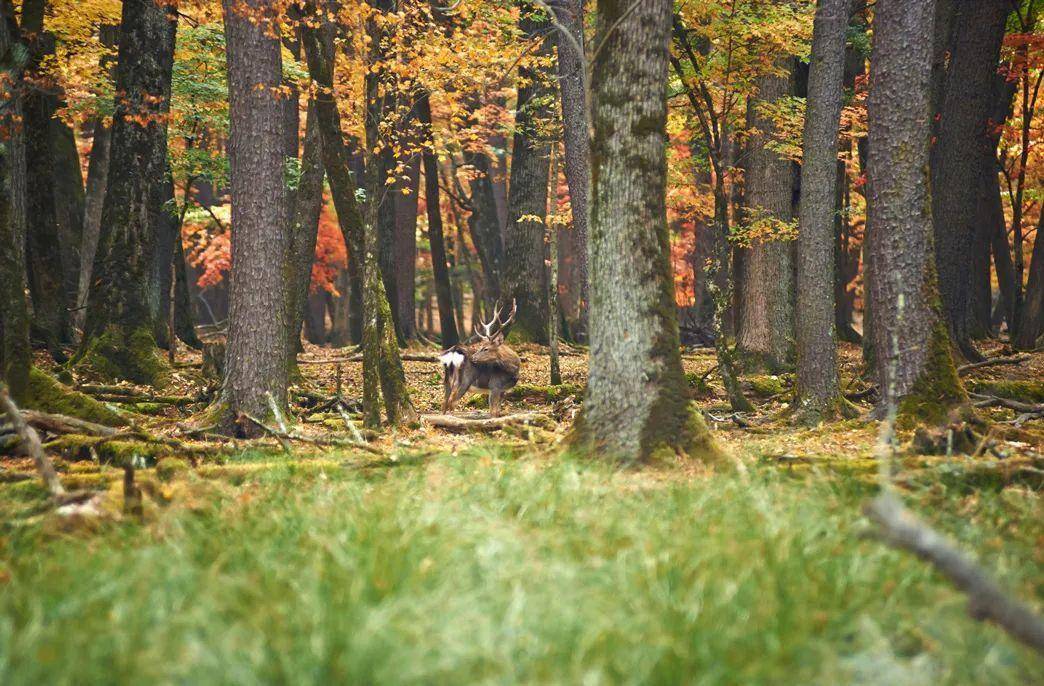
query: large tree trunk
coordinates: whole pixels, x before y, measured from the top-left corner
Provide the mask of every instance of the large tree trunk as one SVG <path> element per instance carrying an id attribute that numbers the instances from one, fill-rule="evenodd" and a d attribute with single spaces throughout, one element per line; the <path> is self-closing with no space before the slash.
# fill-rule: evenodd
<path id="1" fill-rule="evenodd" d="M 116 78 L 117 105 L 114 114 L 108 179 L 102 213 L 101 230 L 93 268 L 81 355 L 82 361 L 105 375 L 146 383 L 161 383 L 167 371 L 164 361 L 156 355 L 154 333 L 161 300 L 155 275 L 156 243 L 160 223 L 169 217 L 163 186 L 167 176 L 167 128 L 177 15 L 172 5 L 156 0 L 123 4 Z"/>
<path id="2" fill-rule="evenodd" d="M 737 347 L 751 367 L 779 372 L 792 362 L 794 347 L 793 277 L 792 242 L 768 237 L 754 237 L 750 248 L 744 252 L 744 269 L 743 288 L 738 301 L 738 326 Z M 792 75 L 788 69 L 785 75 L 768 75 L 758 78 L 755 87 L 758 93 L 748 101 L 748 125 L 752 132 L 748 144 L 745 180 L 745 215 L 747 221 L 755 225 L 765 222 L 788 223 L 792 218 L 793 175 L 791 162 L 768 147 L 775 130 L 774 122 L 759 109 L 793 93 Z"/>
<path id="3" fill-rule="evenodd" d="M 10 5 L 4 1 L 0 15 L 0 76 L 8 86 L 0 91 L 0 128 L 12 133 L 0 148 L 0 247 L 0 318 L 0 381 L 7 383 L 13 397 L 20 402 L 25 400 L 29 382 L 29 370 L 32 362 L 29 341 L 29 319 L 26 298 L 27 278 L 25 268 L 25 141 L 20 128 L 15 125 L 22 115 L 22 105 L 20 96 L 24 53 L 19 50 L 17 30 Z"/>
<path id="4" fill-rule="evenodd" d="M 567 5 L 557 13 L 559 24 L 572 36 L 572 40 L 560 30 L 556 32 L 556 39 L 562 115 L 565 171 L 572 213 L 572 226 L 568 231 L 568 238 L 560 241 L 560 255 L 565 257 L 570 270 L 568 281 L 576 293 L 569 293 L 577 304 L 576 325 L 573 331 L 574 337 L 582 338 L 586 335 L 588 290 L 587 244 L 590 209 L 589 204 L 591 176 L 586 84 L 586 60 L 583 27 L 584 12 L 586 0 L 568 0 Z"/>
<path id="5" fill-rule="evenodd" d="M 307 116 L 306 129 L 301 160 L 301 173 L 294 203 L 295 211 L 290 237 L 291 272 L 292 276 L 288 298 L 290 316 L 288 332 L 290 348 L 293 354 L 299 349 L 302 326 L 305 320 L 320 218 L 323 206 L 324 169 L 322 163 L 322 144 L 314 102 L 310 102 Z"/>
<path id="6" fill-rule="evenodd" d="M 368 218 L 371 223 L 368 228 L 356 201 L 356 185 L 351 172 L 351 158 L 341 135 L 339 114 L 336 103 L 328 93 L 332 93 L 334 56 L 332 46 L 321 38 L 320 30 L 313 27 L 302 27 L 302 37 L 310 75 L 323 91 L 316 98 L 314 106 L 320 128 L 323 162 L 330 185 L 339 222 L 350 257 L 362 268 L 363 284 L 362 291 L 364 319 L 362 340 L 364 359 L 364 412 L 368 424 L 376 424 L 380 422 L 381 396 L 389 423 L 393 425 L 410 421 L 416 416 L 405 382 L 405 377 L 397 344 L 390 308 L 377 261 L 376 223 L 379 204 L 373 196 L 369 195 Z M 367 187 L 372 188 L 380 174 L 379 166 L 371 159 L 367 165 Z"/>
<path id="7" fill-rule="evenodd" d="M 593 76 L 594 112 L 592 233 L 590 243 L 591 290 L 589 382 L 579 430 L 579 439 L 610 459 L 644 460 L 661 451 L 681 450 L 695 457 L 712 458 L 719 454 L 707 428 L 688 400 L 681 361 L 670 264 L 666 204 L 666 91 L 672 0 L 645 0 L 635 6 L 631 0 L 598 0 L 598 44 L 604 46 L 595 59 Z"/>
<path id="8" fill-rule="evenodd" d="M 56 358 L 63 359 L 59 346 L 70 341 L 70 330 L 61 247 L 62 243 L 57 218 L 51 130 L 51 120 L 56 110 L 57 100 L 55 92 L 45 87 L 27 89 L 23 105 L 23 122 L 26 150 L 26 232 L 26 252 L 28 267 L 28 283 L 33 305 L 32 331 L 34 337 L 44 342 Z M 29 71 L 38 70 L 45 59 L 54 53 L 54 36 L 43 31 L 47 0 L 27 0 L 23 6 L 21 28 L 22 36 L 28 41 Z"/>
<path id="9" fill-rule="evenodd" d="M 433 149 L 425 147 L 423 154 L 423 159 L 425 186 L 425 201 L 427 210 L 429 239 L 442 342 L 443 347 L 447 348 L 458 343 L 460 339 L 456 325 L 449 269 L 447 265 L 441 208 L 439 183 L 438 162 Z M 430 130 L 432 119 L 429 95 L 424 92 L 418 103 L 418 114 L 420 122 Z"/>
<path id="10" fill-rule="evenodd" d="M 510 335 L 513 339 L 547 343 L 548 297 L 544 242 L 550 157 L 550 143 L 537 128 L 550 117 L 553 92 L 550 87 L 553 77 L 544 67 L 519 68 L 519 83 L 508 201 L 508 225 L 504 241 L 503 298 L 517 301 L 517 318 Z M 531 39 L 547 29 L 546 20 L 538 22 L 525 13 L 520 21 L 522 32 Z M 537 59 L 546 59 L 550 54 L 550 44 L 546 40 L 536 52 Z"/>
<path id="11" fill-rule="evenodd" d="M 971 343 L 968 325 L 969 300 L 975 239 L 976 205 L 983 167 L 982 160 L 991 146 L 987 132 L 987 120 L 994 102 L 993 87 L 1006 20 L 1013 6 L 1008 0 L 977 0 L 973 2 L 958 2 L 953 27 L 952 46 L 939 113 L 938 133 L 931 157 L 935 253 L 941 299 L 952 340 L 966 357 L 973 359 L 982 358 Z"/>
<path id="12" fill-rule="evenodd" d="M 868 255 L 873 276 L 874 347 L 881 393 L 881 411 L 897 409 L 901 416 L 933 422 L 943 421 L 951 408 L 966 399 L 951 356 L 948 333 L 941 312 L 934 268 L 928 173 L 930 114 L 931 41 L 934 4 L 932 0 L 881 0 L 876 4 L 870 91 L 868 103 L 870 149 L 869 154 L 870 233 Z"/>
<path id="13" fill-rule="evenodd" d="M 837 164 L 838 131 L 843 101 L 843 82 L 845 55 L 845 35 L 848 24 L 849 0 L 822 0 L 816 9 L 804 131 L 797 257 L 796 337 L 797 341 L 797 407 L 804 419 L 814 421 L 836 415 L 845 406 L 839 391 L 836 343 L 834 291 L 830 288 L 834 270 L 834 214 L 838 181 Z"/>
<path id="14" fill-rule="evenodd" d="M 272 415 L 271 401 L 279 408 L 285 408 L 291 352 L 288 342 L 287 274 L 290 242 L 286 222 L 286 189 L 284 179 L 284 130 L 283 105 L 277 93 L 282 80 L 281 46 L 267 20 L 256 18 L 273 9 L 274 0 L 223 0 L 229 84 L 232 229 L 229 330 L 222 398 L 224 406 L 221 421 L 225 431 L 236 428 L 250 436 L 260 430 L 253 423 L 240 421 L 241 412 L 260 418 Z"/>

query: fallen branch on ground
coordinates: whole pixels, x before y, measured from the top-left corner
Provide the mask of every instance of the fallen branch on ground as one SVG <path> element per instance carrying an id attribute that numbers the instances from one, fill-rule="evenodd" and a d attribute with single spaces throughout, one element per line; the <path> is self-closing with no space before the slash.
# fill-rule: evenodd
<path id="1" fill-rule="evenodd" d="M 331 364 L 349 362 L 357 362 L 362 361 L 363 357 L 361 353 L 345 357 L 322 359 L 298 360 L 298 365 L 321 364 Z M 400 356 L 402 360 L 406 361 L 429 362 L 434 363 L 439 361 L 439 355 L 434 353 L 402 353 Z"/>
<path id="2" fill-rule="evenodd" d="M 496 431 L 507 427 L 528 424 L 532 425 L 545 426 L 553 423 L 549 417 L 539 413 L 522 413 L 500 417 L 478 418 L 471 419 L 442 414 L 421 415 L 421 421 L 432 426 L 452 431 L 464 431 L 487 432 Z"/>
<path id="3" fill-rule="evenodd" d="M 998 406 L 1014 410 L 1018 412 L 1030 414 L 1044 414 L 1044 404 L 1027 403 L 1007 398 L 997 396 L 973 393 L 968 395 L 975 400 L 975 407 L 983 408 L 987 407 Z"/>
<path id="4" fill-rule="evenodd" d="M 911 552 L 934 567 L 969 598 L 969 614 L 978 621 L 992 621 L 1016 639 L 1044 655 L 1044 621 L 1025 604 L 1001 590 L 985 570 L 955 547 L 941 535 L 919 520 L 902 506 L 898 499 L 890 495 L 881 495 L 864 507 L 865 514 L 880 527 L 879 535 L 890 546 Z"/>
<path id="5" fill-rule="evenodd" d="M 1012 365 L 1021 363 L 1031 359 L 1031 355 L 1019 355 L 1017 356 L 1006 356 L 990 358 L 977 362 L 962 365 L 957 368 L 958 374 L 963 374 L 973 370 L 989 366 L 1004 365 Z"/>
<path id="6" fill-rule="evenodd" d="M 95 436 L 113 436 L 120 432 L 120 429 L 91 422 L 74 417 L 31 410 L 26 410 L 21 413 L 28 424 L 37 429 L 54 434 L 83 434 Z"/>
<path id="7" fill-rule="evenodd" d="M 35 429 L 29 425 L 10 396 L 7 387 L 0 383 L 0 407 L 7 416 L 15 432 L 32 458 L 44 484 L 51 496 L 57 499 L 67 494 L 50 459 L 43 450 L 39 437 Z"/>

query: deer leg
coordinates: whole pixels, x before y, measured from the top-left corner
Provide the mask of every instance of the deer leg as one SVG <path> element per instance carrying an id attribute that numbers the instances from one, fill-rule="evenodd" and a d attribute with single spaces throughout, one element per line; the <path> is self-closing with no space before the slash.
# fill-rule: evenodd
<path id="1" fill-rule="evenodd" d="M 450 409 L 450 401 L 454 388 L 454 384 L 448 372 L 444 378 L 444 398 L 442 404 L 442 412 L 447 413 Z"/>
<path id="2" fill-rule="evenodd" d="M 494 417 L 499 417 L 501 414 L 501 402 L 503 394 L 503 390 L 496 388 L 491 388 L 489 393 L 490 403 L 490 414 Z"/>
<path id="3" fill-rule="evenodd" d="M 454 387 L 447 401 L 448 407 L 447 411 L 453 411 L 457 403 L 464 395 L 470 387 L 471 383 L 465 383 L 455 382 Z"/>

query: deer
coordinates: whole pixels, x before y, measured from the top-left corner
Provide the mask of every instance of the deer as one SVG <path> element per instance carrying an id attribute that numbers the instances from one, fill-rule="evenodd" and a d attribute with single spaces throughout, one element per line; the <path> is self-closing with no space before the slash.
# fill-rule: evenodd
<path id="1" fill-rule="evenodd" d="M 457 403 L 469 389 L 473 388 L 489 393 L 490 412 L 493 417 L 501 416 L 501 404 L 504 393 L 514 387 L 518 381 L 521 361 L 518 355 L 504 343 L 505 330 L 515 320 L 516 303 L 513 299 L 511 310 L 505 321 L 501 319 L 501 307 L 498 302 L 491 319 L 487 322 L 480 321 L 475 327 L 475 334 L 472 338 L 473 342 L 455 345 L 444 351 L 439 357 L 444 369 L 444 398 L 442 409 L 443 413 L 452 412 Z"/>

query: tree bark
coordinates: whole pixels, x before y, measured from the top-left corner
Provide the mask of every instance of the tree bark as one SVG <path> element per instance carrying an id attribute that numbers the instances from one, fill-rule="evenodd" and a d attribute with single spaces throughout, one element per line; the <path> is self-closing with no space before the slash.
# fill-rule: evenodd
<path id="1" fill-rule="evenodd" d="M 952 47 L 940 104 L 937 139 L 931 153 L 935 255 L 940 294 L 952 340 L 966 358 L 978 360 L 981 356 L 971 343 L 968 321 L 977 198 L 983 169 L 982 161 L 990 147 L 986 124 L 994 102 L 993 87 L 1007 17 L 1013 7 L 1008 0 L 978 0 L 957 3 L 953 26 Z"/>
<path id="2" fill-rule="evenodd" d="M 0 318 L 0 381 L 6 382 L 15 400 L 24 401 L 29 383 L 29 371 L 32 361 L 29 340 L 29 319 L 26 299 L 27 279 L 25 267 L 25 164 L 25 142 L 21 129 L 15 125 L 22 116 L 21 91 L 24 55 L 18 44 L 18 29 L 9 0 L 5 0 L 0 7 L 0 76 L 8 86 L 0 90 L 0 127 L 12 133 L 0 148 L 0 247 Z"/>
<path id="3" fill-rule="evenodd" d="M 423 170 L 425 182 L 425 202 L 427 210 L 429 239 L 442 342 L 443 347 L 447 348 L 458 343 L 460 339 L 455 320 L 451 281 L 447 263 L 441 209 L 438 167 L 438 162 L 433 149 L 425 147 L 423 154 Z M 429 95 L 424 92 L 418 103 L 418 115 L 421 124 L 431 129 L 432 119 Z"/>
<path id="4" fill-rule="evenodd" d="M 223 0 L 229 80 L 232 227 L 229 330 L 223 385 L 223 429 L 252 435 L 260 429 L 252 422 L 239 421 L 242 413 L 261 418 L 271 415 L 271 399 L 279 409 L 286 407 L 289 366 L 287 282 L 290 241 L 286 223 L 286 188 L 284 180 L 284 108 L 277 91 L 282 81 L 281 47 L 267 14 L 275 9 L 274 0 Z"/>
<path id="5" fill-rule="evenodd" d="M 517 316 L 510 338 L 547 344 L 548 301 L 544 243 L 549 166 L 550 143 L 539 129 L 550 117 L 554 94 L 550 87 L 553 77 L 546 68 L 525 66 L 519 69 L 519 83 L 508 200 L 508 224 L 504 243 L 505 253 L 502 296 L 507 300 L 514 299 L 517 303 Z M 547 31 L 546 19 L 538 21 L 524 13 L 520 23 L 521 31 L 531 40 Z M 550 54 L 550 43 L 545 40 L 535 52 L 537 59 L 546 59 Z"/>
<path id="6" fill-rule="evenodd" d="M 592 147 L 593 193 L 590 251 L 591 286 L 589 383 L 577 437 L 609 458 L 628 461 L 649 459 L 656 452 L 680 450 L 699 458 L 716 458 L 719 453 L 702 419 L 688 402 L 682 366 L 669 256 L 669 241 L 666 214 L 666 92 L 672 0 L 646 0 L 634 6 L 632 0 L 598 0 L 598 51 L 593 68 L 594 138 Z"/>
<path id="7" fill-rule="evenodd" d="M 56 359 L 64 359 L 59 345 L 71 341 L 62 256 L 62 245 L 57 218 L 51 130 L 50 123 L 57 107 L 57 97 L 49 85 L 27 89 L 23 104 L 23 122 L 26 152 L 26 254 L 28 266 L 28 282 L 33 308 L 31 328 L 33 336 L 41 340 Z M 29 52 L 29 71 L 37 71 L 48 56 L 54 54 L 54 37 L 43 30 L 47 0 L 29 0 L 23 4 L 20 30 Z"/>
<path id="8" fill-rule="evenodd" d="M 556 32 L 560 96 L 562 113 L 565 176 L 569 190 L 572 218 L 568 239 L 560 241 L 560 254 L 565 257 L 571 269 L 570 285 L 578 291 L 574 296 L 577 304 L 576 324 L 573 328 L 574 337 L 584 339 L 587 324 L 588 288 L 587 244 L 590 209 L 589 204 L 591 178 L 589 133 L 585 71 L 587 63 L 583 27 L 585 0 L 570 0 L 557 13 L 558 23 L 573 37 L 572 41 L 560 31 Z"/>
<path id="9" fill-rule="evenodd" d="M 117 101 L 113 121 L 109 168 L 99 239 L 92 271 L 83 342 L 80 351 L 81 360 L 105 375 L 146 383 L 162 383 L 167 368 L 155 352 L 155 320 L 160 300 L 155 274 L 156 242 L 160 224 L 169 214 L 163 188 L 167 175 L 167 117 L 169 107 L 177 15 L 173 6 L 157 0 L 123 4 L 116 76 Z"/>
<path id="10" fill-rule="evenodd" d="M 738 301 L 738 325 L 737 348 L 751 366 L 775 372 L 782 371 L 792 362 L 794 351 L 793 269 L 792 253 L 793 245 L 789 240 L 775 239 L 771 237 L 755 238 L 749 249 L 744 250 L 744 285 Z M 791 95 L 793 91 L 792 73 L 788 68 L 785 74 L 774 74 L 758 77 L 755 86 L 757 94 L 748 101 L 748 128 L 750 132 L 745 179 L 745 217 L 748 222 L 789 222 L 792 218 L 793 175 L 791 162 L 767 147 L 774 133 L 775 127 L 771 119 L 759 112 L 759 107 Z M 833 139 L 836 148 L 836 134 Z"/>
<path id="11" fill-rule="evenodd" d="M 903 417 L 941 423 L 952 406 L 964 402 L 965 396 L 950 353 L 949 335 L 941 313 L 933 260 L 931 204 L 928 189 L 928 143 L 930 130 L 931 42 L 934 2 L 930 0 L 879 0 L 876 6 L 870 90 L 868 105 L 870 150 L 869 155 L 870 234 L 868 255 L 873 277 L 874 344 L 881 395 L 881 412 L 897 410 Z"/>
<path id="12" fill-rule="evenodd" d="M 808 420 L 814 421 L 837 415 L 844 403 L 839 390 L 836 342 L 834 291 L 830 288 L 834 270 L 834 213 L 838 180 L 837 163 L 838 132 L 843 101 L 843 83 L 849 0 L 821 0 L 816 9 L 807 99 L 808 105 L 804 129 L 797 255 L 796 303 L 797 375 L 797 410 Z"/>

